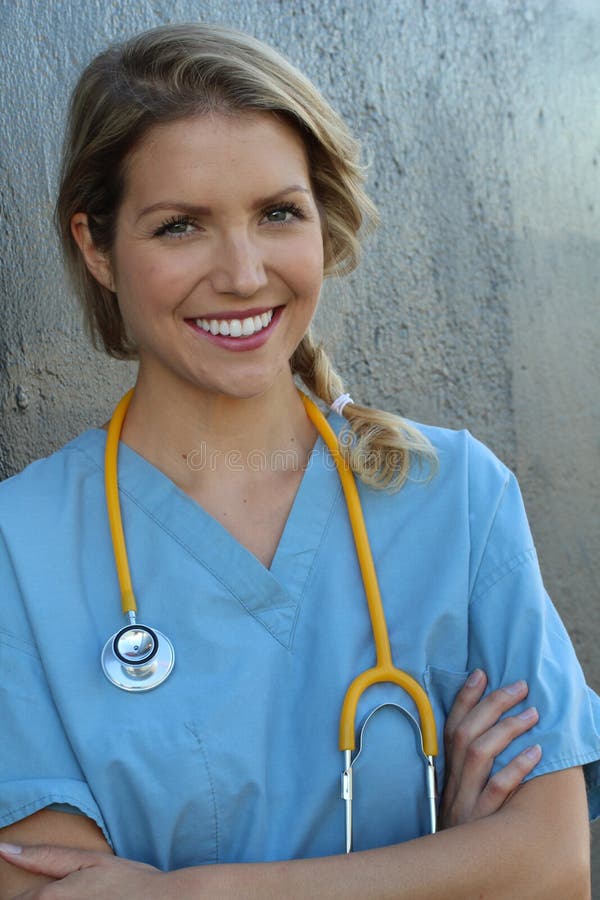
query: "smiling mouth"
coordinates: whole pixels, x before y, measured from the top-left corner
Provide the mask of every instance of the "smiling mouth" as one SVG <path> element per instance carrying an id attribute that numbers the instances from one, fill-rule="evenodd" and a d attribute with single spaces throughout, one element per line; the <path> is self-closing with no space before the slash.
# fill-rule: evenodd
<path id="1" fill-rule="evenodd" d="M 259 332 L 268 327 L 272 320 L 275 309 L 271 309 L 261 314 L 240 319 L 207 319 L 201 318 L 193 320 L 196 326 L 206 332 L 215 336 L 219 335 L 228 337 L 237 338 L 248 337 Z"/>

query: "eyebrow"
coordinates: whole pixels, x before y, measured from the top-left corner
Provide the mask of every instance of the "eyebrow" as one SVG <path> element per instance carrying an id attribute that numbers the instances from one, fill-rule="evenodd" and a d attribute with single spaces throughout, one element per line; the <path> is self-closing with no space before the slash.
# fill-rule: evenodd
<path id="1" fill-rule="evenodd" d="M 210 207 L 202 206 L 179 200 L 161 200 L 156 203 L 143 208 L 138 215 L 136 221 L 140 220 L 144 217 L 159 210 L 166 209 L 175 209 L 192 215 L 201 216 L 205 216 L 210 215 L 211 211 Z M 258 209 L 271 204 L 289 194 L 298 192 L 307 194 L 311 193 L 309 189 L 301 185 L 294 184 L 286 187 L 266 197 L 257 200 L 253 207 Z"/>

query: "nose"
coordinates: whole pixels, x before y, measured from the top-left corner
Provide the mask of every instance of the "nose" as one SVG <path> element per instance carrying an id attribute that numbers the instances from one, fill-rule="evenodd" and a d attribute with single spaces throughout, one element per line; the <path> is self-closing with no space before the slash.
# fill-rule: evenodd
<path id="1" fill-rule="evenodd" d="M 245 298 L 250 297 L 267 284 L 267 279 L 263 254 L 258 241 L 252 239 L 250 235 L 238 232 L 227 236 L 222 240 L 220 247 L 215 253 L 211 278 L 213 289 L 219 293 L 226 293 Z"/>

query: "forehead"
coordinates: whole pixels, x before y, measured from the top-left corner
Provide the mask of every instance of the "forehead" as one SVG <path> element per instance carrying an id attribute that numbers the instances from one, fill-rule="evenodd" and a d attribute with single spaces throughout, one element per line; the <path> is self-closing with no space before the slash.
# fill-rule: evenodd
<path id="1" fill-rule="evenodd" d="M 125 170 L 125 196 L 166 186 L 184 193 L 196 187 L 217 194 L 227 192 L 228 186 L 239 188 L 242 183 L 250 190 L 254 186 L 262 192 L 270 187 L 275 191 L 282 188 L 281 180 L 290 183 L 302 178 L 310 188 L 310 174 L 306 147 L 298 132 L 286 121 L 271 113 L 244 113 L 239 115 L 210 113 L 152 126 L 126 160 Z"/>

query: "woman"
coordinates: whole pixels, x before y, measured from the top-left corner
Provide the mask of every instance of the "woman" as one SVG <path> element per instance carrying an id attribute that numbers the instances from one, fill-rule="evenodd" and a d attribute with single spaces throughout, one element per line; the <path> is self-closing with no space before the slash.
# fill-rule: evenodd
<path id="1" fill-rule="evenodd" d="M 152 31 L 102 55 L 86 69 L 75 92 L 57 210 L 62 240 L 94 338 L 112 355 L 140 361 L 135 388 L 120 435 L 118 474 L 127 550 L 141 618 L 173 639 L 178 658 L 168 680 L 150 692 L 121 691 L 103 675 L 97 655 L 118 623 L 118 586 L 105 507 L 103 475 L 106 434 L 95 428 L 1 486 L 2 578 L 7 587 L 0 632 L 12 688 L 2 698 L 6 738 L 2 782 L 3 896 L 42 897 L 174 896 L 585 897 L 589 893 L 585 791 L 581 766 L 600 757 L 596 698 L 587 690 L 564 630 L 543 592 L 517 486 L 501 463 L 469 436 L 413 425 L 344 399 L 342 383 L 309 332 L 324 274 L 349 270 L 357 263 L 357 232 L 375 213 L 362 188 L 356 147 L 338 118 L 310 84 L 279 56 L 252 39 L 223 29 L 183 26 Z M 337 474 L 296 389 L 294 377 L 323 402 L 336 405 L 329 419 L 356 474 L 386 609 L 394 658 L 429 692 L 446 747 L 441 833 L 424 837 L 422 773 L 411 734 L 386 707 L 369 723 L 369 753 L 355 775 L 355 853 L 346 858 L 336 736 L 341 701 L 351 678 L 374 663 L 363 585 Z M 375 704 L 397 702 L 397 688 L 384 684 L 364 694 L 357 721 Z"/>

